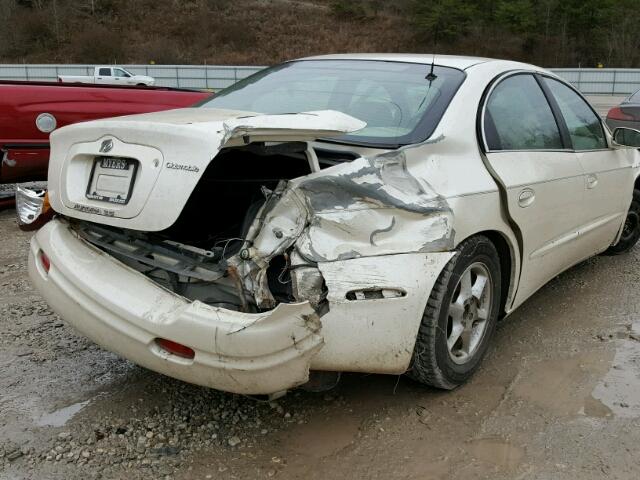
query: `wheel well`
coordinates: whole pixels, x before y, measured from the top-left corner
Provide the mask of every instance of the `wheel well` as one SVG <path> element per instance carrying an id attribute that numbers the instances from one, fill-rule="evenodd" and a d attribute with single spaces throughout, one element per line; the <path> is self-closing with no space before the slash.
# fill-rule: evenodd
<path id="1" fill-rule="evenodd" d="M 634 189 L 636 189 L 640 190 L 640 176 L 638 176 L 635 181 L 634 184 Z"/>
<path id="2" fill-rule="evenodd" d="M 504 236 L 499 231 L 485 231 L 481 232 L 478 232 L 477 235 L 483 235 L 489 238 L 496 248 L 500 259 L 501 275 L 501 289 L 500 310 L 499 319 L 505 316 L 505 312 L 506 302 L 509 295 L 509 289 L 511 282 L 513 261 L 512 260 L 512 250 Z"/>

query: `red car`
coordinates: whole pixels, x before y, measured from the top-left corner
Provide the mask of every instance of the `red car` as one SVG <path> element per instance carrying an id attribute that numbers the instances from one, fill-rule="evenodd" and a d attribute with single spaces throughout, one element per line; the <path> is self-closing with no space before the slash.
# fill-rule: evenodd
<path id="1" fill-rule="evenodd" d="M 84 85 L 42 82 L 0 81 L 0 183 L 12 183 L 46 179 L 49 156 L 49 133 L 55 129 L 70 124 L 94 119 L 188 107 L 212 95 L 206 92 L 158 87 L 124 87 L 82 84 Z"/>

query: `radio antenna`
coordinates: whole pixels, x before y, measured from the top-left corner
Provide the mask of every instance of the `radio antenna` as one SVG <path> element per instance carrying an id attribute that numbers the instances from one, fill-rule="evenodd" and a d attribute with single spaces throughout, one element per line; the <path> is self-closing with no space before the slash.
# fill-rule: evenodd
<path id="1" fill-rule="evenodd" d="M 434 53 L 432 58 L 432 62 L 431 66 L 430 71 L 426 77 L 424 78 L 428 80 L 430 84 L 436 79 L 437 79 L 437 75 L 434 73 L 435 57 L 435 53 Z"/>

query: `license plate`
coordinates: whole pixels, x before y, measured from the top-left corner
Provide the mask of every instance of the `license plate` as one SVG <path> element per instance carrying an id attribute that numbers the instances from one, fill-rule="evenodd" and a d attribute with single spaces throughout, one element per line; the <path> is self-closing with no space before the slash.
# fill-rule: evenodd
<path id="1" fill-rule="evenodd" d="M 103 201 L 111 203 L 124 205 L 128 203 L 132 192 L 138 165 L 137 161 L 131 158 L 111 157 L 95 157 L 86 193 L 86 197 L 93 200 Z"/>

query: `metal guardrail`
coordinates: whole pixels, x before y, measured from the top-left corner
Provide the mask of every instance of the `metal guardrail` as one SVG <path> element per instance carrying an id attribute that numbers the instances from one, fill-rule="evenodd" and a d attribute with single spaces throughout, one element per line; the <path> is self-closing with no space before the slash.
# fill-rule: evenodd
<path id="1" fill-rule="evenodd" d="M 579 90 L 584 94 L 627 95 L 634 93 L 640 89 L 640 69 L 592 68 L 575 69 L 567 68 L 550 69 L 558 75 L 574 85 Z"/>
<path id="2" fill-rule="evenodd" d="M 227 66 L 205 65 L 121 65 L 132 73 L 155 77 L 157 85 L 164 86 L 212 90 L 216 91 L 226 87 L 264 68 L 263 66 Z M 574 85 L 584 94 L 628 95 L 640 89 L 640 69 L 570 68 L 557 68 L 551 70 Z M 57 81 L 57 75 L 92 75 L 94 70 L 94 65 L 13 64 L 2 64 L 0 68 L 0 79 L 19 80 Z"/>
<path id="3" fill-rule="evenodd" d="M 174 65 L 120 65 L 133 74 L 147 75 L 155 78 L 158 86 L 215 90 L 220 90 L 264 68 L 260 66 L 246 66 Z M 0 69 L 0 79 L 11 80 L 57 81 L 58 75 L 93 75 L 95 65 L 14 64 L 1 64 Z"/>

